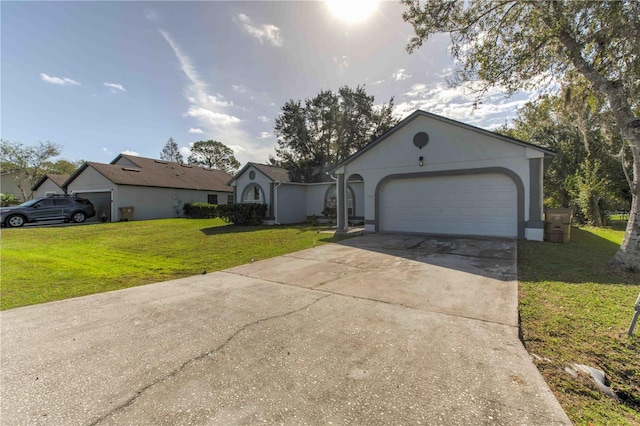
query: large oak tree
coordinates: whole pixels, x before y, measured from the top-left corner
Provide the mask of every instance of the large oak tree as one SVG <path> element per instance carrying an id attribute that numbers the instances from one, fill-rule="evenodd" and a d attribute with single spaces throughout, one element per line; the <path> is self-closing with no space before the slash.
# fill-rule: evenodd
<path id="1" fill-rule="evenodd" d="M 386 104 L 376 105 L 374 96 L 368 95 L 362 85 L 352 89 L 344 85 L 336 92 L 328 90 L 322 91 L 313 98 L 304 100 L 304 104 L 300 101 L 289 100 L 282 108 L 281 113 L 275 121 L 275 133 L 278 139 L 276 150 L 277 158 L 272 159 L 272 163 L 289 169 L 292 179 L 305 182 L 314 182 L 323 180 L 323 173 L 329 166 L 341 162 L 373 140 L 397 123 L 397 119 L 392 116 L 393 108 L 393 98 Z"/>
<path id="2" fill-rule="evenodd" d="M 615 122 L 615 127 L 633 155 L 631 186 L 632 199 L 631 212 L 623 242 L 613 261 L 621 267 L 640 270 L 640 99 L 640 2 L 632 0 L 618 1 L 569 1 L 473 0 L 465 1 L 431 0 L 427 2 L 416 0 L 403 0 L 407 7 L 403 18 L 413 25 L 415 34 L 408 44 L 409 53 L 416 50 L 434 33 L 448 33 L 451 38 L 451 51 L 457 65 L 453 84 L 468 81 L 480 82 L 479 97 L 490 87 L 499 86 L 512 93 L 521 89 L 536 88 L 545 83 L 564 85 L 580 75 L 589 82 L 591 90 L 604 97 Z"/>
<path id="3" fill-rule="evenodd" d="M 209 140 L 207 141 L 199 141 L 192 144 L 191 153 L 188 159 L 188 163 L 199 166 L 222 170 L 230 174 L 234 174 L 238 171 L 240 164 L 234 155 L 233 150 L 219 141 Z"/>

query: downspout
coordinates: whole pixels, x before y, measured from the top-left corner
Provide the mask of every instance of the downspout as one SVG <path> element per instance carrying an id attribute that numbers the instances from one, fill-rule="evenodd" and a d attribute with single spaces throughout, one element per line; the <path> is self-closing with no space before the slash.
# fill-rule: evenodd
<path id="1" fill-rule="evenodd" d="M 278 199 L 277 195 L 277 191 L 278 187 L 282 184 L 280 181 L 274 181 L 274 222 L 277 226 L 282 224 L 278 222 L 277 217 L 277 201 Z"/>

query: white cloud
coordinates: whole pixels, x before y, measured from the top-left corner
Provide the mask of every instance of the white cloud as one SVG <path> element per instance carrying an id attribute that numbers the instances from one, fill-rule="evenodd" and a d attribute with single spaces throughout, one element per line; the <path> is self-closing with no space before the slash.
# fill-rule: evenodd
<path id="1" fill-rule="evenodd" d="M 145 10 L 144 13 L 146 19 L 153 22 L 157 22 L 159 21 L 159 17 L 157 13 L 155 11 L 149 10 Z"/>
<path id="2" fill-rule="evenodd" d="M 227 126 L 239 123 L 241 120 L 234 116 L 228 114 L 220 113 L 201 107 L 191 106 L 188 111 L 188 112 L 184 115 L 203 119 L 215 126 Z"/>
<path id="3" fill-rule="evenodd" d="M 112 83 L 104 82 L 104 86 L 109 87 L 112 93 L 124 92 L 128 91 L 120 84 L 116 83 Z"/>
<path id="4" fill-rule="evenodd" d="M 170 35 L 165 31 L 160 29 L 159 32 L 172 48 L 181 65 L 181 69 L 194 86 L 197 92 L 205 91 L 206 85 L 201 80 L 196 70 L 189 57 L 185 54 L 182 51 Z"/>
<path id="5" fill-rule="evenodd" d="M 259 116 L 258 119 L 259 120 L 265 123 L 268 122 L 269 122 L 270 119 L 268 117 L 264 116 Z"/>
<path id="6" fill-rule="evenodd" d="M 272 134 L 269 132 L 260 132 L 258 139 L 260 139 L 262 140 L 271 138 Z"/>
<path id="7" fill-rule="evenodd" d="M 138 152 L 130 150 L 125 150 L 120 153 L 122 154 L 134 156 L 140 156 L 140 154 Z"/>
<path id="8" fill-rule="evenodd" d="M 467 86 L 449 87 L 443 83 L 425 84 L 414 84 L 410 90 L 403 94 L 402 101 L 396 106 L 395 114 L 401 117 L 406 117 L 417 109 L 423 110 L 431 113 L 485 128 L 494 128 L 502 124 L 507 120 L 517 115 L 517 109 L 527 102 L 526 93 L 523 98 L 505 98 L 505 92 L 497 88 L 492 89 L 482 98 L 481 102 L 476 104 L 476 94 Z"/>
<path id="9" fill-rule="evenodd" d="M 281 30 L 277 26 L 269 24 L 265 24 L 257 26 L 252 25 L 251 19 L 247 15 L 239 14 L 234 20 L 244 30 L 253 37 L 259 40 L 262 45 L 265 41 L 273 46 L 278 47 L 282 46 L 283 42 L 280 33 Z"/>
<path id="10" fill-rule="evenodd" d="M 238 93 L 246 93 L 248 89 L 245 85 L 239 84 L 241 85 L 232 85 L 233 92 L 234 91 Z"/>
<path id="11" fill-rule="evenodd" d="M 81 83 L 72 79 L 64 77 L 63 78 L 50 76 L 44 73 L 40 73 L 41 78 L 43 81 L 51 84 L 67 86 L 76 85 L 81 85 Z"/>
<path id="12" fill-rule="evenodd" d="M 230 113 L 229 109 L 248 111 L 244 107 L 227 100 L 222 94 L 211 91 L 208 85 L 199 74 L 195 65 L 187 54 L 178 44 L 168 32 L 163 30 L 158 30 L 160 34 L 170 46 L 179 62 L 181 70 L 187 77 L 189 81 L 185 90 L 185 97 L 190 104 L 188 110 L 182 115 L 196 120 L 198 129 L 209 138 L 217 140 L 230 147 L 238 146 L 243 148 L 233 150 L 241 154 L 236 157 L 241 162 L 251 161 L 264 162 L 267 157 L 274 154 L 273 145 L 270 141 L 257 140 L 254 136 L 243 128 L 244 121 Z M 231 87 L 234 92 L 242 93 L 249 89 L 242 85 L 235 85 Z M 184 155 L 189 156 L 188 148 L 180 150 Z"/>
<path id="13" fill-rule="evenodd" d="M 437 77 L 444 79 L 451 77 L 454 73 L 454 69 L 451 67 L 444 67 L 439 74 L 436 74 Z"/>
<path id="14" fill-rule="evenodd" d="M 208 95 L 207 98 L 208 102 L 209 102 L 214 105 L 224 107 L 233 106 L 233 102 L 225 101 L 221 99 L 225 98 L 221 95 L 219 94 L 216 94 L 212 95 Z"/>
<path id="15" fill-rule="evenodd" d="M 191 154 L 191 149 L 188 147 L 180 147 L 179 150 L 182 155 L 188 158 Z M 194 143 L 190 143 L 190 146 L 194 145 L 192 144 Z"/>
<path id="16" fill-rule="evenodd" d="M 188 133 L 197 134 L 202 134 L 204 133 L 202 129 L 198 128 L 190 128 L 188 131 Z"/>
<path id="17" fill-rule="evenodd" d="M 405 69 L 399 69 L 399 70 L 392 74 L 391 78 L 392 78 L 397 81 L 402 81 L 412 77 L 410 76 L 412 75 L 407 74 Z"/>
<path id="18" fill-rule="evenodd" d="M 347 68 L 349 65 L 349 61 L 347 56 L 342 56 L 340 57 L 333 57 L 333 62 L 337 64 L 339 68 Z"/>
<path id="19" fill-rule="evenodd" d="M 234 152 L 234 154 L 236 154 L 240 152 L 245 152 L 248 150 L 242 146 L 238 145 L 228 145 L 229 149 L 230 147 Z"/>

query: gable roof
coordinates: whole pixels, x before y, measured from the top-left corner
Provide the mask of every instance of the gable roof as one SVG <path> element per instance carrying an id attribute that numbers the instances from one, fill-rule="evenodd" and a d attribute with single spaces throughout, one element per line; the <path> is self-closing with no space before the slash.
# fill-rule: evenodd
<path id="1" fill-rule="evenodd" d="M 230 184 L 234 181 L 240 176 L 245 173 L 248 168 L 252 167 L 259 171 L 272 181 L 276 182 L 291 182 L 289 175 L 289 171 L 287 169 L 275 166 L 257 163 L 249 162 L 227 183 Z"/>
<path id="2" fill-rule="evenodd" d="M 159 160 L 121 154 L 109 164 L 86 162 L 63 184 L 67 186 L 72 182 L 85 170 L 90 167 L 115 184 L 122 185 L 156 187 L 199 190 L 226 192 L 233 192 L 232 188 L 227 185 L 227 181 L 231 178 L 231 175 L 221 170 L 204 168 L 192 165 L 186 165 Z M 115 163 L 121 158 L 125 158 L 138 167 L 132 167 Z"/>
<path id="3" fill-rule="evenodd" d="M 333 174 L 339 168 L 350 163 L 372 148 L 377 145 L 415 119 L 419 117 L 426 117 L 475 132 L 502 140 L 506 142 L 536 150 L 544 153 L 546 157 L 553 157 L 557 154 L 550 150 L 513 138 L 503 135 L 471 125 L 420 110 L 417 110 L 411 114 L 379 137 L 371 142 L 339 164 L 332 168 L 329 173 Z"/>
<path id="4" fill-rule="evenodd" d="M 48 179 L 55 183 L 58 187 L 62 188 L 64 184 L 69 177 L 69 175 L 63 174 L 46 174 L 40 178 L 34 185 L 31 189 L 34 191 L 36 190 Z"/>

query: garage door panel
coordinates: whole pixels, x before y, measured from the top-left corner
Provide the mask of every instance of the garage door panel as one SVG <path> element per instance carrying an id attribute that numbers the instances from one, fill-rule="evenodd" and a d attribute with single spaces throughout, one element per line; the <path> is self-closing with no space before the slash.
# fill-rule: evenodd
<path id="1" fill-rule="evenodd" d="M 514 183 L 509 177 L 499 174 L 460 176 L 400 179 L 390 181 L 381 190 L 379 204 L 380 230 L 394 232 L 410 232 L 513 237 L 517 236 L 517 191 Z"/>

